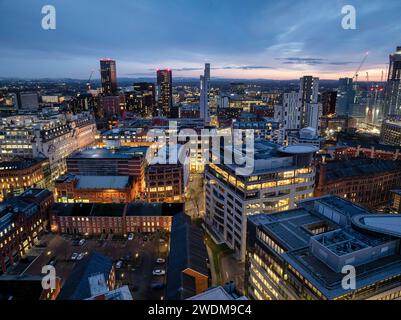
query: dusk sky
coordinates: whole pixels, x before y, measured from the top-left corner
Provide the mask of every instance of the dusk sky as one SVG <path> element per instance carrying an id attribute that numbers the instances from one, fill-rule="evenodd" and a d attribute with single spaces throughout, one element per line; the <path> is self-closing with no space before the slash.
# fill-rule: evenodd
<path id="1" fill-rule="evenodd" d="M 337 79 L 345 76 L 352 77 L 367 50 L 369 54 L 360 76 L 364 81 L 367 70 L 372 80 L 380 80 L 381 70 L 387 70 L 388 57 L 401 43 L 401 0 L 306 1 L 292 0 L 275 1 L 261 0 L 123 0 L 116 1 L 88 0 L 0 0 L 0 77 L 63 77 L 87 79 L 92 69 L 98 78 L 99 58 L 114 58 L 117 62 L 118 77 L 143 77 L 154 76 L 156 68 L 172 68 L 174 77 L 197 77 L 201 74 L 204 62 L 210 62 L 212 67 L 212 77 L 241 78 L 292 79 L 308 74 L 325 79 Z M 351 3 L 356 9 L 356 30 L 344 30 L 341 26 L 342 15 L 341 7 Z M 42 15 L 41 10 L 47 3 L 56 7 L 56 30 L 43 30 L 41 26 Z"/>

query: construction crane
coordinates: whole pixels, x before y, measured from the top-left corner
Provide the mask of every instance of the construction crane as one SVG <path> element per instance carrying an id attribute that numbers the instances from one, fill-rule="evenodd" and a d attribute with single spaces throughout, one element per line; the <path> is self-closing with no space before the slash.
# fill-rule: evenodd
<path id="1" fill-rule="evenodd" d="M 87 91 L 90 91 L 91 89 L 91 83 L 90 83 L 92 76 L 94 72 L 94 70 L 92 70 L 89 78 L 86 84 L 87 88 Z"/>
<path id="2" fill-rule="evenodd" d="M 355 73 L 353 77 L 352 78 L 354 81 L 354 78 L 356 83 L 358 80 L 359 73 L 369 54 L 369 52 L 366 52 L 364 56 Z"/>

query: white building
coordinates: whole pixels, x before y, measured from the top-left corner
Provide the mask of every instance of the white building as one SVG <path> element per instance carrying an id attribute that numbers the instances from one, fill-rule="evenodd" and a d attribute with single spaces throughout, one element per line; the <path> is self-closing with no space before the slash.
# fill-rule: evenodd
<path id="1" fill-rule="evenodd" d="M 248 176 L 235 175 L 237 164 L 209 164 L 205 170 L 205 195 L 206 207 L 205 220 L 208 231 L 216 242 L 225 244 L 235 251 L 237 257 L 241 260 L 245 259 L 246 239 L 246 230 L 247 216 L 259 213 L 270 213 L 287 210 L 293 208 L 297 201 L 313 196 L 315 177 L 315 170 L 312 164 L 313 155 L 318 149 L 312 146 L 300 146 L 280 147 L 275 144 L 261 140 L 255 142 L 254 166 L 252 174 Z"/>
<path id="2" fill-rule="evenodd" d="M 274 115 L 274 119 L 282 124 L 282 126 L 285 130 L 296 129 L 301 129 L 301 95 L 297 92 L 293 91 L 291 92 L 283 94 L 283 101 L 282 105 L 276 105 L 274 109 L 275 114 Z"/>

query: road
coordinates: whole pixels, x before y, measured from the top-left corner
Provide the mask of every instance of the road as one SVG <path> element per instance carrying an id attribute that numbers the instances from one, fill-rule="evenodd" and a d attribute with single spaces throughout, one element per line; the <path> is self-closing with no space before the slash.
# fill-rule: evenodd
<path id="1" fill-rule="evenodd" d="M 203 217 L 205 210 L 205 200 L 203 184 L 204 179 L 203 174 L 191 174 L 190 179 L 187 190 L 188 190 L 187 195 L 187 200 L 185 204 L 185 212 L 194 219 L 197 218 Z"/>

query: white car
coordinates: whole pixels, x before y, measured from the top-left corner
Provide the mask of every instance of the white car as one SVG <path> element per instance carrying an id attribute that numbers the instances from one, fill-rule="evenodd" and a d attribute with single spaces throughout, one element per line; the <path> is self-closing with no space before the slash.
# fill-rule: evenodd
<path id="1" fill-rule="evenodd" d="M 71 257 L 71 260 L 76 260 L 78 256 L 78 253 L 73 253 Z"/>
<path id="2" fill-rule="evenodd" d="M 129 241 L 133 240 L 134 236 L 133 233 L 131 233 L 128 235 L 128 239 Z"/>
<path id="3" fill-rule="evenodd" d="M 116 265 L 116 269 L 120 269 L 122 266 L 123 262 L 121 260 L 117 262 Z"/>
<path id="4" fill-rule="evenodd" d="M 83 246 L 85 243 L 86 242 L 85 239 L 81 239 L 78 244 L 80 245 L 78 246 Z"/>
<path id="5" fill-rule="evenodd" d="M 161 269 L 156 269 L 154 270 L 153 271 L 153 275 L 158 276 L 165 275 L 165 270 Z"/>
<path id="6" fill-rule="evenodd" d="M 76 260 L 82 260 L 85 255 L 85 253 L 81 253 L 77 256 Z"/>
<path id="7" fill-rule="evenodd" d="M 165 259 L 161 258 L 157 258 L 156 261 L 156 263 L 161 264 L 165 263 Z"/>

